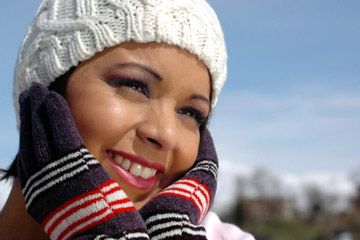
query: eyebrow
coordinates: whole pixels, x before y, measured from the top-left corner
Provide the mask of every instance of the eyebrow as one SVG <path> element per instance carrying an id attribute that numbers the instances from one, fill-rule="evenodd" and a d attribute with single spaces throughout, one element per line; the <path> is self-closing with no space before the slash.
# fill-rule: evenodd
<path id="1" fill-rule="evenodd" d="M 163 80 L 162 76 L 160 74 L 150 67 L 146 65 L 134 62 L 125 62 L 127 63 L 122 63 L 116 64 L 116 67 L 120 68 L 131 67 L 135 67 L 144 70 L 149 73 L 158 80 L 161 81 Z M 203 101 L 208 104 L 211 109 L 211 107 L 210 100 L 206 97 L 200 94 L 194 94 L 190 96 L 190 99 L 195 100 L 199 100 Z"/>
<path id="2" fill-rule="evenodd" d="M 206 97 L 202 95 L 198 94 L 194 94 L 190 96 L 190 99 L 195 100 L 200 100 L 206 102 L 209 106 L 211 108 L 210 104 L 210 100 Z"/>
<path id="3" fill-rule="evenodd" d="M 134 67 L 139 68 L 144 71 L 148 72 L 150 74 L 155 78 L 160 81 L 164 80 L 163 79 L 161 75 L 153 69 L 150 67 L 146 65 L 134 62 L 125 62 L 127 63 L 122 63 L 116 64 L 116 67 L 121 68 L 130 67 Z"/>

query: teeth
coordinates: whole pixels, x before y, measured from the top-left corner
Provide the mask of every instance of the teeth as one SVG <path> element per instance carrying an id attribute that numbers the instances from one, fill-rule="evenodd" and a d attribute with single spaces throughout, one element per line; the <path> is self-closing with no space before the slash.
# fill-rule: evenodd
<path id="1" fill-rule="evenodd" d="M 156 173 L 156 169 L 152 169 L 152 168 L 145 167 L 142 172 L 141 175 L 142 178 L 147 179 L 154 176 Z"/>
<path id="2" fill-rule="evenodd" d="M 122 168 L 126 169 L 124 170 L 129 170 L 130 166 L 131 166 L 131 162 L 129 160 L 125 159 L 124 160 L 121 164 Z"/>
<path id="3" fill-rule="evenodd" d="M 156 175 L 157 170 L 152 168 L 146 167 L 143 166 L 137 163 L 133 163 L 129 160 L 117 155 L 114 157 L 115 162 L 127 171 L 128 171 L 133 175 L 139 177 L 139 176 L 145 179 L 148 179 Z"/>
<path id="4" fill-rule="evenodd" d="M 124 158 L 121 158 L 123 157 L 117 155 L 115 158 L 116 164 L 117 162 L 120 166 L 124 160 Z"/>
<path id="5" fill-rule="evenodd" d="M 143 168 L 140 164 L 136 163 L 134 163 L 131 165 L 130 172 L 131 174 L 135 176 L 140 176 Z"/>

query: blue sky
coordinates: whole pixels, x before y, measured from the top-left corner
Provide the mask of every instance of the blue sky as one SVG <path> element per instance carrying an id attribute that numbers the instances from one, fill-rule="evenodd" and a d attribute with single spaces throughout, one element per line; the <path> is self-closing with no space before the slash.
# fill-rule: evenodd
<path id="1" fill-rule="evenodd" d="M 264 166 L 278 172 L 300 174 L 311 172 L 351 171 L 360 165 L 360 18 L 360 0 L 319 0 L 315 1 L 307 0 L 296 1 L 284 0 L 212 0 L 208 1 L 215 9 L 224 28 L 229 55 L 229 75 L 220 99 L 211 127 L 220 158 L 240 166 Z M 16 153 L 18 145 L 17 133 L 11 95 L 13 70 L 18 48 L 25 32 L 26 27 L 30 22 L 40 0 L 0 1 L 0 27 L 1 31 L 0 46 L 0 108 L 1 112 L 0 137 L 0 166 L 6 166 Z"/>

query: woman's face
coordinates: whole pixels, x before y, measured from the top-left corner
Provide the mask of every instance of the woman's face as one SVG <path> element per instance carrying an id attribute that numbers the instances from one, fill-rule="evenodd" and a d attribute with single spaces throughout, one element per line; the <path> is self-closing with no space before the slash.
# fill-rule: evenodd
<path id="1" fill-rule="evenodd" d="M 210 110 L 210 79 L 206 66 L 193 55 L 186 51 L 176 47 L 157 43 L 138 44 L 129 42 L 106 50 L 87 61 L 81 63 L 70 77 L 67 88 L 66 97 L 81 136 L 90 152 L 97 158 L 110 176 L 117 181 L 138 209 L 144 204 L 156 193 L 171 183 L 192 166 L 197 155 L 199 142 L 199 124 L 207 118 Z"/>

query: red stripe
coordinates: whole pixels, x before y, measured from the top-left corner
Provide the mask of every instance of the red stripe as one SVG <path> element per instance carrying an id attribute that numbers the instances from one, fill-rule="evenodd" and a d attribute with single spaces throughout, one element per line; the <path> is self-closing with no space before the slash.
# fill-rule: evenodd
<path id="1" fill-rule="evenodd" d="M 193 178 L 189 178 L 185 179 L 182 179 L 175 183 L 177 184 L 181 184 L 189 186 L 195 189 L 194 190 L 193 192 L 192 192 L 186 189 L 176 186 L 172 187 L 171 186 L 162 192 L 157 195 L 159 196 L 168 196 L 179 197 L 188 201 L 192 202 L 198 211 L 200 221 L 204 214 L 207 210 L 209 206 L 210 198 L 211 194 L 208 187 L 204 184 L 200 184 L 200 183 L 197 179 Z M 205 199 L 205 206 L 203 202 L 204 201 L 201 201 L 200 197 L 196 195 L 196 191 L 200 191 L 199 192 Z M 190 194 L 190 197 L 189 197 L 179 194 L 182 193 L 189 194 Z M 168 191 L 179 191 L 180 193 L 178 193 L 170 192 Z"/>
<path id="2" fill-rule="evenodd" d="M 58 238 L 59 240 L 64 238 L 67 234 L 77 226 L 90 220 L 104 213 L 109 209 L 105 208 L 103 209 L 102 209 L 89 215 L 84 218 L 77 221 L 70 225 L 60 234 Z M 114 217 L 115 214 L 112 212 L 108 215 L 110 219 L 111 218 Z M 98 220 L 101 221 L 102 219 Z M 79 232 L 81 231 L 76 231 Z M 82 229 L 81 230 L 82 232 Z"/>
<path id="3" fill-rule="evenodd" d="M 99 189 L 106 187 L 114 183 L 117 183 L 113 180 L 108 180 L 108 181 L 99 186 L 93 190 L 90 191 L 77 196 L 66 202 L 57 208 L 48 215 L 45 219 L 42 224 L 42 226 L 44 229 L 47 223 L 51 219 L 60 211 L 70 205 L 88 196 L 95 194 L 99 192 Z"/>
<path id="4" fill-rule="evenodd" d="M 105 187 L 100 187 L 99 190 L 100 193 L 108 195 L 113 193 L 117 191 L 121 191 L 122 190 L 118 184 L 117 186 L 116 186 L 111 189 L 106 191 L 103 189 Z"/>
<path id="5" fill-rule="evenodd" d="M 200 182 L 193 178 L 188 178 L 186 179 L 182 179 L 176 182 L 177 183 L 185 184 L 189 185 L 193 185 L 195 187 L 200 184 Z"/>
<path id="6" fill-rule="evenodd" d="M 76 232 L 70 235 L 68 239 L 73 239 L 74 236 L 77 235 L 81 234 L 83 232 L 87 231 L 87 230 L 92 228 L 104 222 L 106 222 L 112 219 L 114 216 L 115 215 L 111 214 L 107 216 L 94 222 L 93 223 L 86 226 L 80 229 Z"/>
<path id="7" fill-rule="evenodd" d="M 191 202 L 195 207 L 197 209 L 199 217 L 201 215 L 201 211 L 198 207 L 194 200 L 193 199 L 186 196 L 180 195 L 176 193 L 167 193 L 165 194 L 161 194 L 158 196 L 164 196 L 162 195 L 167 196 L 178 197 L 186 200 Z"/>
<path id="8" fill-rule="evenodd" d="M 102 184 L 97 191 L 95 190 L 83 195 L 83 197 L 84 198 L 80 199 L 78 195 L 75 199 L 75 201 L 71 200 L 63 205 L 63 206 L 60 210 L 60 211 L 64 209 L 71 204 L 72 204 L 76 201 L 79 201 L 83 199 L 94 194 L 98 194 L 102 195 L 98 197 L 87 201 L 77 206 L 70 209 L 64 213 L 60 216 L 58 218 L 49 228 L 47 231 L 48 235 L 52 234 L 52 233 L 61 222 L 65 219 L 78 211 L 83 208 L 85 208 L 98 201 L 103 200 L 107 202 L 107 200 L 105 199 L 107 195 L 111 194 L 117 191 L 121 191 L 121 188 L 118 186 L 111 190 L 106 192 L 101 189 L 106 187 L 110 184 Z M 55 212 L 51 215 L 53 216 L 57 213 Z M 46 221 L 44 226 L 44 228 L 47 223 Z M 125 201 L 130 201 L 126 199 L 125 199 Z M 48 219 L 49 222 L 52 219 Z"/>
<path id="9" fill-rule="evenodd" d="M 169 189 L 168 189 L 164 191 L 164 193 L 168 191 L 178 191 L 190 194 L 194 193 L 192 192 L 194 191 L 189 191 L 189 190 L 176 187 L 174 187 Z"/>
<path id="10" fill-rule="evenodd" d="M 110 214 L 90 224 L 85 226 L 74 233 L 69 237 L 70 240 L 73 236 L 92 228 L 95 226 L 108 221 L 113 218 L 118 214 L 126 212 L 132 212 L 136 210 L 134 206 L 124 208 L 116 209 L 111 209 L 112 211 Z M 86 217 L 75 222 L 69 226 L 60 234 L 59 239 L 61 239 L 71 231 L 79 225 L 88 221 L 104 213 L 109 208 L 105 208 L 103 209 L 98 211 Z M 114 207 L 113 201 L 110 205 L 110 207 Z M 130 202 L 129 199 L 128 202 Z"/>
<path id="11" fill-rule="evenodd" d="M 103 199 L 101 196 L 99 197 L 98 197 L 89 201 L 85 202 L 82 204 L 72 209 L 70 209 L 61 216 L 51 225 L 47 231 L 47 234 L 50 235 L 51 235 L 54 230 L 63 220 L 79 210 L 88 206 L 94 203 Z"/>
<path id="12" fill-rule="evenodd" d="M 203 194 L 205 197 L 208 204 L 209 204 L 211 196 L 211 194 L 208 187 L 206 186 L 208 185 L 200 185 L 204 188 L 200 188 L 200 190 Z"/>
<path id="13" fill-rule="evenodd" d="M 65 219 L 75 213 L 79 210 L 83 208 L 85 208 L 98 201 L 103 200 L 106 202 L 109 202 L 106 200 L 106 196 L 115 192 L 119 192 L 121 191 L 120 187 L 116 187 L 110 191 L 105 192 L 105 191 L 98 193 L 102 196 L 100 196 L 94 199 L 89 200 L 75 207 L 70 209 L 66 212 L 61 215 L 51 226 L 47 232 L 49 236 L 57 226 Z M 130 200 L 128 199 L 124 199 L 120 200 L 114 201 L 115 203 L 118 202 L 124 202 L 122 203 L 130 202 Z M 114 205 L 111 203 L 109 203 L 109 205 Z M 65 205 L 64 209 L 66 207 Z"/>

